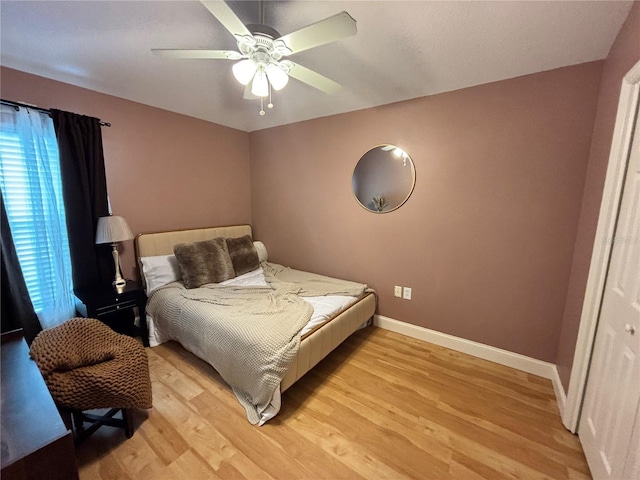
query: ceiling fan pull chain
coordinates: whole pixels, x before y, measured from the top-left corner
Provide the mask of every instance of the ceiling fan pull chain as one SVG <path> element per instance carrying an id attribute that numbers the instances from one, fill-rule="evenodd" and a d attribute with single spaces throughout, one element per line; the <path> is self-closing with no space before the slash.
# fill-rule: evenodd
<path id="1" fill-rule="evenodd" d="M 266 106 L 270 109 L 274 108 L 273 107 L 272 98 L 272 87 L 270 82 L 269 85 L 269 104 Z"/>
<path id="2" fill-rule="evenodd" d="M 266 112 L 264 110 L 264 97 L 260 97 L 261 106 L 261 110 L 259 112 L 260 115 L 263 116 L 264 116 Z"/>

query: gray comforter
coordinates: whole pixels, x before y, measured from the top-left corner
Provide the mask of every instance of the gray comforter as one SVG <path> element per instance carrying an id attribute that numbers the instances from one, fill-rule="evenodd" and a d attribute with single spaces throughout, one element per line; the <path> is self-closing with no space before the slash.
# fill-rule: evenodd
<path id="1" fill-rule="evenodd" d="M 264 268 L 269 287 L 240 287 L 211 284 L 195 289 L 187 289 L 178 281 L 152 292 L 146 310 L 155 319 L 161 318 L 170 337 L 180 342 L 185 348 L 211 364 L 231 386 L 236 396 L 245 409 L 249 420 L 253 424 L 260 422 L 262 413 L 268 408 L 274 394 L 299 348 L 301 330 L 311 318 L 314 309 L 297 294 L 318 295 L 337 294 L 359 296 L 365 291 L 365 285 L 346 282 L 288 269 L 277 265 L 264 263 Z"/>

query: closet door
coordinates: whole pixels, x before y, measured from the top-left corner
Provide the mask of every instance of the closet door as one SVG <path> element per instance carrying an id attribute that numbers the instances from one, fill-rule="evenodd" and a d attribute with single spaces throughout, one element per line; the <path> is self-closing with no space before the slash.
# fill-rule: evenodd
<path id="1" fill-rule="evenodd" d="M 640 134 L 636 123 L 611 254 L 609 269 L 605 286 L 583 408 L 578 432 L 594 479 L 622 479 L 639 464 L 640 451 L 637 416 L 640 403 Z"/>
<path id="2" fill-rule="evenodd" d="M 640 408 L 639 406 L 636 416 L 628 456 L 625 465 L 625 469 L 622 476 L 623 479 L 640 479 Z"/>

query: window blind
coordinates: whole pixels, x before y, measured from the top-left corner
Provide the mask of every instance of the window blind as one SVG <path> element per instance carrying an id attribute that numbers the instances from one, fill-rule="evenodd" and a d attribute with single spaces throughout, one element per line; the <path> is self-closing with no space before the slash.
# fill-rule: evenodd
<path id="1" fill-rule="evenodd" d="M 72 317 L 75 309 L 72 291 L 71 270 L 58 149 L 52 120 L 45 114 L 20 108 L 20 112 L 12 107 L 2 106 L 0 113 L 0 164 L 1 174 L 0 185 L 15 247 L 32 303 L 44 329 Z"/>

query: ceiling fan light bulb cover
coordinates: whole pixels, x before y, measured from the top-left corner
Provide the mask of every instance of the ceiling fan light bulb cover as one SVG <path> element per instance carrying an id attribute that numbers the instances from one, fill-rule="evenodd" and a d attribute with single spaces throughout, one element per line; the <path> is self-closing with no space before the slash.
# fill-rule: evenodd
<path id="1" fill-rule="evenodd" d="M 269 86 L 266 74 L 263 70 L 258 70 L 254 76 L 252 86 L 251 93 L 258 97 L 264 97 L 268 96 L 268 88 Z"/>
<path id="2" fill-rule="evenodd" d="M 269 81 L 274 90 L 278 91 L 285 87 L 288 83 L 289 77 L 284 71 L 275 64 L 272 63 L 267 66 L 266 71 Z"/>
<path id="3" fill-rule="evenodd" d="M 256 72 L 257 68 L 256 64 L 250 59 L 245 59 L 238 62 L 233 65 L 232 69 L 234 76 L 238 82 L 245 86 L 250 83 Z"/>

